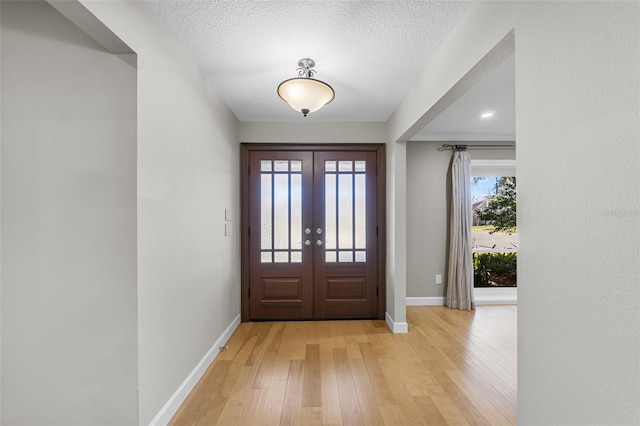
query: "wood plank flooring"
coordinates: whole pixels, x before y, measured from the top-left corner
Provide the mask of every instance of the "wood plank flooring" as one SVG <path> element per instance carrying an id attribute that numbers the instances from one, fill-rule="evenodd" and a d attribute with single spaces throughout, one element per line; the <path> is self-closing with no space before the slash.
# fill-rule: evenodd
<path id="1" fill-rule="evenodd" d="M 227 343 L 229 349 L 220 353 L 171 421 L 171 425 L 471 425 L 516 425 L 516 352 L 517 306 L 479 306 L 476 312 L 452 310 L 442 307 L 406 307 L 409 333 L 393 335 L 383 321 L 272 322 L 242 323 Z"/>

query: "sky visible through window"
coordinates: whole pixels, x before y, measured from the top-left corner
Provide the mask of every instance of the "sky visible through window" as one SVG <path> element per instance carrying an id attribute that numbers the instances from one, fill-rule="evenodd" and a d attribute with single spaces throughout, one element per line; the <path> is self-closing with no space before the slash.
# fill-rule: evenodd
<path id="1" fill-rule="evenodd" d="M 492 176 L 490 177 L 486 177 L 486 179 L 478 182 L 473 182 L 472 180 L 471 187 L 472 201 L 478 201 L 486 197 L 492 193 L 495 187 L 495 181 L 496 177 Z"/>

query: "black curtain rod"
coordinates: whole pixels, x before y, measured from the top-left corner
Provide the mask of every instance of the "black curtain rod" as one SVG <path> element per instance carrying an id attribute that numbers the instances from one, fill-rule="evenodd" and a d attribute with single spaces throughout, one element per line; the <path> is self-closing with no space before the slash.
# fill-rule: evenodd
<path id="1" fill-rule="evenodd" d="M 515 148 L 515 144 L 507 144 L 503 145 L 495 144 L 473 144 L 475 145 L 457 144 L 453 145 L 449 144 L 444 144 L 438 148 L 438 151 L 451 150 L 462 150 L 478 148 L 492 148 L 496 149 L 505 148 Z"/>

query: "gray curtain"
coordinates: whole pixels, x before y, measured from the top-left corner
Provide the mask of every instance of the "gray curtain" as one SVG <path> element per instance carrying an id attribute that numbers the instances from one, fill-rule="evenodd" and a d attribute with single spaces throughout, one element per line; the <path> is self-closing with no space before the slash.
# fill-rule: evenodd
<path id="1" fill-rule="evenodd" d="M 453 155 L 451 171 L 452 179 L 451 209 L 450 214 L 449 247 L 447 285 L 447 307 L 454 309 L 469 310 L 475 310 L 473 279 L 473 265 L 471 235 L 472 218 L 471 195 L 471 163 L 470 158 L 466 150 L 456 150 Z"/>

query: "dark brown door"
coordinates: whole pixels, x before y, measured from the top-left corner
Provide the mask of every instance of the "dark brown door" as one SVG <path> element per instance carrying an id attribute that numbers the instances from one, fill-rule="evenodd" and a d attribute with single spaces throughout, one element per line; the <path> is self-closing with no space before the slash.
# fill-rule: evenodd
<path id="1" fill-rule="evenodd" d="M 248 238 L 249 318 L 253 320 L 285 319 L 377 318 L 379 314 L 378 295 L 378 236 L 377 151 L 299 151 L 251 150 L 248 159 L 248 204 L 249 234 Z"/>
<path id="2" fill-rule="evenodd" d="M 315 318 L 360 318 L 377 317 L 377 242 L 376 231 L 377 223 L 376 152 L 317 152 L 314 156 L 314 311 Z"/>
<path id="3" fill-rule="evenodd" d="M 250 307 L 251 319 L 300 319 L 313 317 L 313 255 L 310 232 L 305 235 L 303 229 L 312 227 L 312 215 L 313 153 L 292 151 L 251 151 L 249 161 L 249 219 Z"/>

